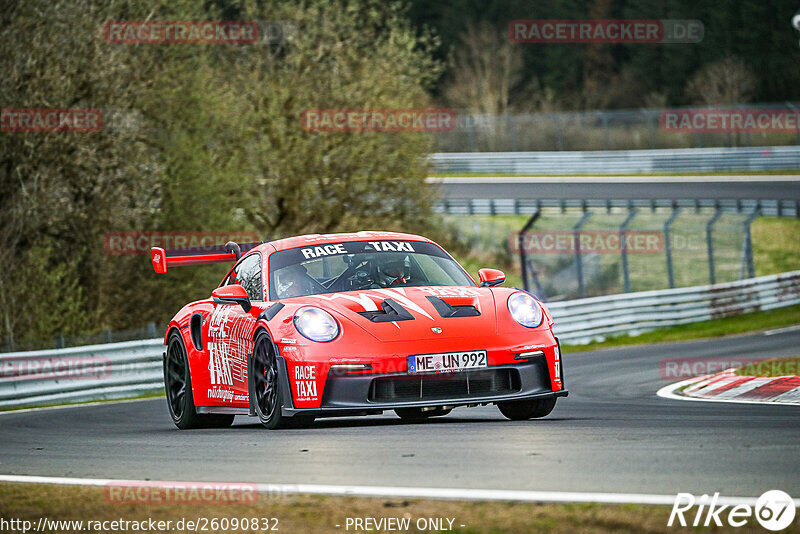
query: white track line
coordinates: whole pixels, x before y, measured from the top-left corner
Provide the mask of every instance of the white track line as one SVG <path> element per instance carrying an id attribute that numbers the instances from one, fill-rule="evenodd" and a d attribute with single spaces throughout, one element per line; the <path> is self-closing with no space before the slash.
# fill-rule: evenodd
<path id="1" fill-rule="evenodd" d="M 782 402 L 778 402 L 763 400 L 751 400 L 691 397 L 677 394 L 676 391 L 683 387 L 691 384 L 698 380 L 696 378 L 691 378 L 687 380 L 665 386 L 659 389 L 656 394 L 660 397 L 672 400 L 688 401 L 709 402 L 735 403 L 746 404 L 754 404 L 775 406 L 800 405 L 800 401 L 796 402 L 792 402 L 786 401 Z"/>
<path id="2" fill-rule="evenodd" d="M 800 330 L 800 325 L 794 325 L 792 326 L 775 329 L 764 331 L 762 335 L 769 336 L 789 332 Z"/>
<path id="3" fill-rule="evenodd" d="M 729 175 L 685 176 L 600 176 L 499 176 L 477 177 L 473 176 L 455 177 L 429 177 L 425 180 L 429 183 L 450 184 L 507 184 L 586 183 L 711 183 L 734 182 L 800 182 L 800 175 Z"/>
<path id="4" fill-rule="evenodd" d="M 674 505 L 676 495 L 623 493 L 559 492 L 543 491 L 472 489 L 404 487 L 294 484 L 255 484 L 259 493 L 264 493 L 272 496 L 305 494 L 350 497 L 408 498 L 417 499 L 478 501 L 509 501 L 539 503 L 587 503 L 622 504 Z M 172 488 L 178 486 L 194 486 L 222 485 L 227 483 L 221 482 L 181 482 L 52 477 L 15 475 L 0 475 L 0 482 L 38 484 L 70 485 L 99 487 L 121 485 Z M 718 498 L 718 503 L 722 505 L 747 504 L 753 507 L 757 497 L 723 497 Z M 228 483 L 245 486 L 251 483 Z M 800 507 L 800 499 L 795 499 L 795 504 Z"/>

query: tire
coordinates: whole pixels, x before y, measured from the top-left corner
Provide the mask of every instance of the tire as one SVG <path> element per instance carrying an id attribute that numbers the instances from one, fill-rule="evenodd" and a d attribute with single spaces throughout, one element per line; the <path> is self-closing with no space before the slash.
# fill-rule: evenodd
<path id="1" fill-rule="evenodd" d="M 282 414 L 284 389 L 287 382 L 278 367 L 276 350 L 268 335 L 262 331 L 257 336 L 255 341 L 251 366 L 252 371 L 248 379 L 250 396 L 256 416 L 264 427 L 271 430 L 285 428 L 306 428 L 314 422 L 314 416 L 299 415 L 292 417 L 288 417 Z"/>
<path id="2" fill-rule="evenodd" d="M 525 420 L 544 417 L 551 413 L 555 406 L 557 398 L 550 398 L 548 399 L 518 401 L 502 403 L 498 403 L 498 408 L 505 417 L 511 420 Z"/>
<path id="3" fill-rule="evenodd" d="M 452 411 L 452 408 L 444 408 L 438 407 L 432 410 L 426 410 L 424 411 L 420 408 L 399 408 L 394 410 L 395 412 L 402 420 L 412 422 L 425 420 L 432 417 L 444 416 L 448 414 Z"/>
<path id="4" fill-rule="evenodd" d="M 198 414 L 194 403 L 192 389 L 191 374 L 185 347 L 179 332 L 173 332 L 169 338 L 166 358 L 164 362 L 164 376 L 166 396 L 169 413 L 174 424 L 181 430 L 200 428 L 223 428 L 231 426 L 235 416 L 226 414 Z"/>

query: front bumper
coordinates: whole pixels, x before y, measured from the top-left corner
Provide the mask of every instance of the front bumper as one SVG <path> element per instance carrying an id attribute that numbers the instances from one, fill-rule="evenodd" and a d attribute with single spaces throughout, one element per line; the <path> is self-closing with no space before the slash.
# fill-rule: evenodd
<path id="1" fill-rule="evenodd" d="M 444 406 L 452 407 L 567 396 L 568 390 L 553 390 L 546 360 L 543 356 L 512 364 L 497 365 L 482 369 L 448 373 L 410 375 L 406 373 L 374 374 L 351 374 L 339 375 L 328 373 L 320 408 L 298 409 L 284 405 L 283 414 L 287 416 L 306 414 L 320 417 L 344 415 L 358 415 L 375 414 L 399 408 L 431 407 Z"/>

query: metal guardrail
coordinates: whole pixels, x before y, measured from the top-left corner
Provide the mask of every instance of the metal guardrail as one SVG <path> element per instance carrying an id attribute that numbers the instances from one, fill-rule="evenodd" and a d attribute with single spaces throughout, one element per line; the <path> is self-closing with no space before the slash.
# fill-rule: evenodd
<path id="1" fill-rule="evenodd" d="M 547 305 L 555 320 L 555 333 L 562 341 L 579 344 L 623 334 L 635 335 L 652 329 L 698 322 L 751 312 L 775 309 L 800 303 L 800 270 L 787 273 L 751 278 L 729 283 L 614 295 L 551 303 Z"/>
<path id="2" fill-rule="evenodd" d="M 575 151 L 521 152 L 469 152 L 435 153 L 431 158 L 434 171 L 444 173 L 505 173 L 523 175 L 533 175 L 604 174 L 698 172 L 785 170 L 800 169 L 800 146 L 771 146 L 765 147 L 693 148 L 679 149 Z"/>
<path id="3" fill-rule="evenodd" d="M 602 209 L 609 212 L 615 208 L 629 209 L 634 208 L 655 210 L 660 208 L 685 209 L 698 211 L 706 209 L 719 210 L 723 213 L 734 214 L 751 214 L 758 210 L 763 216 L 792 217 L 800 217 L 800 201 L 788 199 L 779 200 L 719 199 L 690 199 L 668 200 L 641 199 L 637 200 L 561 199 L 529 199 L 478 198 L 474 199 L 446 199 L 437 201 L 434 205 L 434 210 L 438 213 L 457 215 L 527 215 L 545 209 L 555 209 L 563 211 L 578 209 L 585 211 L 589 209 Z"/>
<path id="4" fill-rule="evenodd" d="M 788 273 L 759 277 L 730 283 L 598 297 L 547 304 L 555 319 L 555 331 L 563 343 L 582 343 L 612 335 L 635 334 L 654 328 L 684 324 L 760 310 L 768 310 L 800 303 L 800 270 Z M 121 398 L 163 391 L 162 361 L 163 339 L 145 340 L 48 350 L 0 354 L 0 408 L 12 408 Z M 71 370 L 69 362 L 76 364 Z"/>
<path id="5" fill-rule="evenodd" d="M 0 408 L 11 408 L 114 399 L 163 392 L 162 355 L 165 349 L 162 338 L 57 349 L 8 353 L 0 355 Z"/>

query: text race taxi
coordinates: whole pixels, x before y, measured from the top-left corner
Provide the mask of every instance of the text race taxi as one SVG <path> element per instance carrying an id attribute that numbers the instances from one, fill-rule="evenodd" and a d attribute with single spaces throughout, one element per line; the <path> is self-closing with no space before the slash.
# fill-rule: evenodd
<path id="1" fill-rule="evenodd" d="M 166 273 L 168 267 L 227 261 L 236 262 L 209 298 L 188 304 L 175 315 L 167 328 L 164 373 L 169 413 L 178 428 L 230 426 L 235 415 L 255 415 L 266 428 L 306 426 L 319 417 L 380 414 L 391 409 L 402 419 L 412 420 L 448 414 L 454 407 L 496 404 L 505 417 L 516 420 L 544 417 L 552 411 L 558 397 L 567 395 L 563 381 L 559 344 L 552 331 L 553 320 L 545 307 L 525 291 L 501 287 L 506 278 L 500 270 L 481 269 L 478 284 L 444 249 L 422 236 L 384 232 L 363 232 L 346 234 L 299 236 L 261 244 L 243 253 L 231 242 L 225 252 L 168 254 L 156 247 L 150 253 L 155 272 Z"/>

